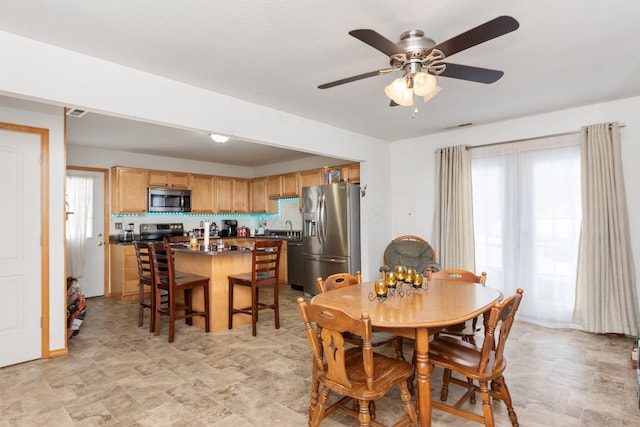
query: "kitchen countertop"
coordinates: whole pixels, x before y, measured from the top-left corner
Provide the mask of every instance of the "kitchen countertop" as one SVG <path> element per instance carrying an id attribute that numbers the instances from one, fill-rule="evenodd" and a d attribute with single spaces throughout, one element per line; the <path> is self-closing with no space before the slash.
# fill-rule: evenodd
<path id="1" fill-rule="evenodd" d="M 185 253 L 205 255 L 209 256 L 228 255 L 242 254 L 251 252 L 252 248 L 242 246 L 238 246 L 234 249 L 228 249 L 226 246 L 224 250 L 205 250 L 203 244 L 199 244 L 197 250 L 196 248 L 192 249 L 191 247 L 184 245 L 174 245 L 172 248 L 174 252 L 178 252 Z"/>
<path id="2" fill-rule="evenodd" d="M 258 235 L 251 237 L 210 237 L 210 242 L 214 242 L 220 239 L 224 240 L 229 239 L 277 239 L 287 241 L 302 241 L 301 237 L 289 236 L 284 236 L 262 235 Z M 119 235 L 111 235 L 109 238 L 109 243 L 119 245 L 132 245 L 134 241 L 122 241 Z M 135 241 L 140 241 L 139 236 L 137 234 L 133 240 Z M 203 238 L 199 238 L 200 241 L 203 241 Z"/>

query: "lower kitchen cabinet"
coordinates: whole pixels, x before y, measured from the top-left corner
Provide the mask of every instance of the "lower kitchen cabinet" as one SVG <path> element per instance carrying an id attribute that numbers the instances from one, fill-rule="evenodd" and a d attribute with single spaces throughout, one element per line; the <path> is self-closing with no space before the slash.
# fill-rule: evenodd
<path id="1" fill-rule="evenodd" d="M 131 301 L 139 299 L 139 280 L 137 267 L 137 263 L 134 245 L 110 244 L 110 267 L 111 289 L 111 296 L 122 301 Z"/>

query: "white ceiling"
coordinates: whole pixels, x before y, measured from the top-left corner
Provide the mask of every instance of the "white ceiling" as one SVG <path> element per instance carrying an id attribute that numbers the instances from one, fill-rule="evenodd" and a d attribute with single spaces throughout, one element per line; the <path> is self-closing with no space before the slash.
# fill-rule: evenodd
<path id="1" fill-rule="evenodd" d="M 0 30 L 6 31 L 321 122 L 385 140 L 394 141 L 432 133 L 463 124 L 479 124 L 640 95 L 640 3 L 636 0 L 587 1 L 581 0 L 504 1 L 500 0 L 405 0 L 401 2 L 385 0 L 282 0 L 278 1 L 128 0 L 93 1 L 81 0 L 4 0 L 0 17 Z M 419 29 L 439 43 L 500 15 L 511 15 L 520 22 L 520 29 L 452 56 L 451 62 L 501 70 L 506 74 L 499 82 L 489 85 L 441 77 L 437 81 L 443 90 L 428 103 L 421 106 L 417 118 L 411 118 L 409 107 L 391 107 L 382 89 L 399 75 L 378 76 L 324 90 L 317 89 L 318 84 L 388 67 L 387 56 L 347 34 L 350 30 L 370 27 L 396 43 L 402 31 Z M 82 118 L 69 118 L 68 143 L 250 166 L 268 163 L 274 154 L 279 161 L 306 155 L 238 140 L 213 148 L 211 158 L 203 158 L 200 132 L 168 128 L 89 113 Z M 181 150 L 175 151 L 177 139 Z"/>

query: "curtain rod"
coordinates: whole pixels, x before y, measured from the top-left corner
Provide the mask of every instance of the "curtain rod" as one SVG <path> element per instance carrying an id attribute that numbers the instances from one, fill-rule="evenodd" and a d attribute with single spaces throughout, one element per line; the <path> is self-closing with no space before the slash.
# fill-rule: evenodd
<path id="1" fill-rule="evenodd" d="M 576 131 L 572 131 L 561 133 L 552 134 L 534 137 L 505 141 L 498 142 L 485 144 L 471 146 L 467 145 L 465 150 L 471 150 L 477 148 L 493 146 L 508 144 L 521 142 L 533 140 L 554 137 L 563 136 L 580 133 L 582 131 L 578 130 Z M 625 127 L 627 123 L 620 123 L 618 127 Z M 612 125 L 609 125 L 610 130 Z"/>

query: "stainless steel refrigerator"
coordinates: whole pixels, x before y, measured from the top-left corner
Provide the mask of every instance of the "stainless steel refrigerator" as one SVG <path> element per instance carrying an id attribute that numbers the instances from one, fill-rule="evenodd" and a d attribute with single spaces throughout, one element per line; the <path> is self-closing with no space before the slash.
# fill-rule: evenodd
<path id="1" fill-rule="evenodd" d="M 304 274 L 303 292 L 315 296 L 318 292 L 316 277 L 325 278 L 332 274 L 346 272 L 353 274 L 360 269 L 361 262 L 360 239 L 360 193 L 358 185 L 345 183 L 317 186 L 303 187 L 302 192 L 303 224 L 303 243 Z"/>

